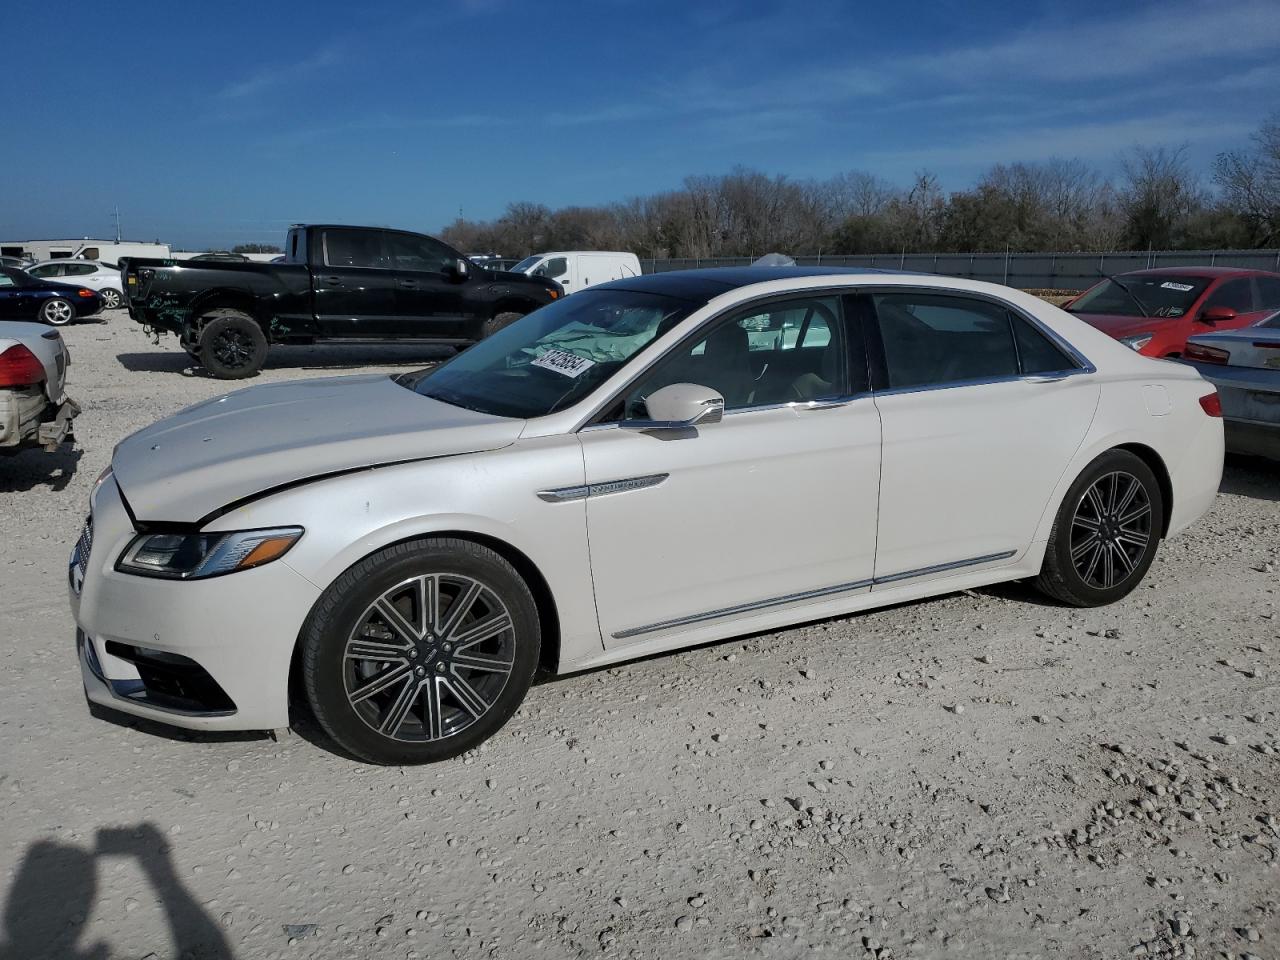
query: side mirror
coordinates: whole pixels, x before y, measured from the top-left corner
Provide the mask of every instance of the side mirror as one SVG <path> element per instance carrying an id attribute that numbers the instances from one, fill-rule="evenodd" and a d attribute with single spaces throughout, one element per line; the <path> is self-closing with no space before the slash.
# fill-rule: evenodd
<path id="1" fill-rule="evenodd" d="M 1221 322 L 1232 320 L 1237 316 L 1237 312 L 1232 308 L 1224 306 L 1210 307 L 1202 311 L 1198 318 L 1201 321 L 1211 325 Z"/>
<path id="2" fill-rule="evenodd" d="M 459 258 L 452 263 L 447 265 L 446 272 L 451 279 L 456 282 L 461 282 L 466 280 L 469 275 L 469 264 L 467 260 L 463 258 Z"/>
<path id="3" fill-rule="evenodd" d="M 624 428 L 639 431 L 652 430 L 678 430 L 721 422 L 724 410 L 724 397 L 709 387 L 687 383 L 675 383 L 659 389 L 645 399 L 645 404 L 650 420 L 623 420 L 620 425 Z"/>

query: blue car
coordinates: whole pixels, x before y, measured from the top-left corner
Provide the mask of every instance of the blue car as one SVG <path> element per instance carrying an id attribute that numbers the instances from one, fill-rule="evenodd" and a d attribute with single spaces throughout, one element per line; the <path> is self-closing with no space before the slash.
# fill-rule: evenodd
<path id="1" fill-rule="evenodd" d="M 44 322 L 53 326 L 65 326 L 77 319 L 90 316 L 99 312 L 103 301 L 96 292 L 88 288 L 40 279 L 16 268 L 0 266 L 0 320 L 24 320 Z"/>

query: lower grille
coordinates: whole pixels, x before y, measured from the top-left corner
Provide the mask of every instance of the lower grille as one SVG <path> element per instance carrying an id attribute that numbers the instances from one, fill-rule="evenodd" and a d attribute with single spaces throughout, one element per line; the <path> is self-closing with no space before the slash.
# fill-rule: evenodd
<path id="1" fill-rule="evenodd" d="M 112 681 L 112 687 L 115 694 L 161 709 L 189 714 L 214 716 L 235 713 L 235 703 L 205 669 L 188 657 L 107 640 L 106 653 L 133 664 L 139 675 L 139 681 Z"/>

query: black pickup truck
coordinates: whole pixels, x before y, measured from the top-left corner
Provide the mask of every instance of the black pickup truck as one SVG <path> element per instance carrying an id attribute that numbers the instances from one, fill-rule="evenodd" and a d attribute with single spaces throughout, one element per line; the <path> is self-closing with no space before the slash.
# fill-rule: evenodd
<path id="1" fill-rule="evenodd" d="M 182 347 L 218 379 L 239 379 L 260 371 L 271 343 L 360 342 L 424 342 L 464 346 L 483 338 L 530 311 L 564 295 L 559 285 L 549 279 L 484 269 L 435 238 L 399 230 L 333 225 L 298 225 L 289 230 L 284 263 L 264 263 L 248 261 L 121 258 L 122 287 L 131 318 L 153 331 L 177 333 Z"/>

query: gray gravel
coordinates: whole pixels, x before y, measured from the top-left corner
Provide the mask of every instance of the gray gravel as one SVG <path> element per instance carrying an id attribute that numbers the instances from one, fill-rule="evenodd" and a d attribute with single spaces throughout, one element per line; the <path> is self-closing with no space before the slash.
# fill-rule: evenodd
<path id="1" fill-rule="evenodd" d="M 277 742 L 267 736 L 201 736 L 90 717 L 81 693 L 65 596 L 65 560 L 84 516 L 88 491 L 120 437 L 186 404 L 226 391 L 226 384 L 189 374 L 172 338 L 157 348 L 121 313 L 67 330 L 83 455 L 26 453 L 0 462 L 3 673 L 0 680 L 0 848 L 6 899 L 0 957 L 729 957 L 1280 957 L 1280 612 L 1280 468 L 1232 461 L 1211 515 L 1162 549 L 1144 585 L 1118 606 L 1085 612 L 1054 607 L 1019 585 L 982 590 L 730 642 L 537 685 L 507 728 L 475 754 L 431 768 L 387 769 L 357 765 L 329 751 L 311 728 Z M 278 349 L 259 381 L 419 366 L 430 354 L 406 348 Z"/>

